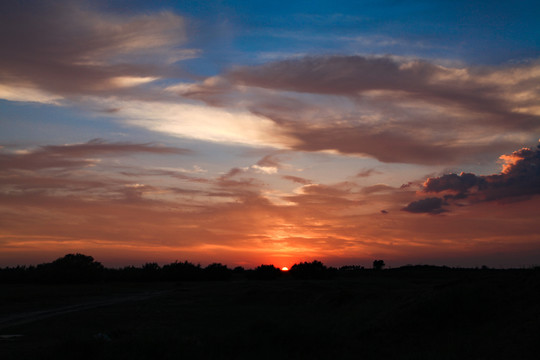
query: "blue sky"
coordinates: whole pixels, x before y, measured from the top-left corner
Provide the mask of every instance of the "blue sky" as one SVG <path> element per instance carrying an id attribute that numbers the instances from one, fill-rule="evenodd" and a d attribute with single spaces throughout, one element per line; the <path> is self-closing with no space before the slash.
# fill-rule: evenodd
<path id="1" fill-rule="evenodd" d="M 540 5 L 533 1 L 286 1 L 282 2 L 244 1 L 19 1 L 0 4 L 0 264 L 32 263 L 70 252 L 85 252 L 108 264 L 131 264 L 141 261 L 189 260 L 251 266 L 266 262 L 282 267 L 317 258 L 337 266 L 349 262 L 369 265 L 374 258 L 384 258 L 390 266 L 415 262 L 460 265 L 524 266 L 539 262 L 538 143 L 540 128 Z"/>
<path id="2" fill-rule="evenodd" d="M 119 12 L 172 10 L 186 17 L 190 23 L 188 45 L 201 49 L 206 56 L 186 63 L 197 74 L 214 75 L 230 66 L 259 63 L 272 58 L 292 56 L 299 54 L 386 54 L 434 59 L 472 64 L 493 65 L 537 59 L 539 53 L 538 44 L 540 29 L 538 22 L 539 4 L 533 1 L 346 1 L 186 1 L 118 1 L 108 5 L 109 9 Z"/>

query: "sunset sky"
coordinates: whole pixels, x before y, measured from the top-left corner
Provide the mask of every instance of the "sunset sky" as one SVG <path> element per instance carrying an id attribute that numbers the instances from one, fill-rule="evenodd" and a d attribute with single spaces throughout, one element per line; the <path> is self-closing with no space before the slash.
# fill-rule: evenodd
<path id="1" fill-rule="evenodd" d="M 265 264 L 290 267 L 294 262 L 320 260 L 327 265 L 371 265 L 372 260 L 381 258 L 391 267 L 412 264 L 509 267 L 540 265 L 540 46 L 540 4 L 535 1 L 373 1 L 12 1 L 0 1 L 0 266 L 48 262 L 68 253 L 81 252 L 110 267 L 156 262 L 161 264 L 186 260 L 204 265 L 214 262 L 247 267 Z"/>

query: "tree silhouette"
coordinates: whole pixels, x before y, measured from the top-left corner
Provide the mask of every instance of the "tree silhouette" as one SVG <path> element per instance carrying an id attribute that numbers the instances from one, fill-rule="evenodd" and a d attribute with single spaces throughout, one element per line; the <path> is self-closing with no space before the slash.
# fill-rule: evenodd
<path id="1" fill-rule="evenodd" d="M 382 260 L 374 260 L 373 263 L 373 269 L 376 270 L 382 270 L 385 266 L 385 262 Z"/>
<path id="2" fill-rule="evenodd" d="M 187 261 L 181 262 L 176 261 L 176 262 L 163 266 L 162 270 L 164 278 L 168 280 L 177 281 L 190 281 L 197 280 L 201 279 L 202 275 L 202 270 L 200 265 L 195 265 Z"/>
<path id="3" fill-rule="evenodd" d="M 204 278 L 207 280 L 226 280 L 230 278 L 231 276 L 231 270 L 227 268 L 227 266 L 220 263 L 213 263 L 204 268 Z"/>
<path id="4" fill-rule="evenodd" d="M 150 263 L 146 263 L 142 266 L 140 279 L 144 281 L 152 281 L 159 280 L 161 275 L 161 269 L 160 267 L 157 263 L 153 262 L 148 262 Z"/>
<path id="5" fill-rule="evenodd" d="M 281 270 L 273 265 L 261 265 L 259 266 L 249 273 L 249 279 L 264 280 L 271 280 L 275 279 L 280 276 L 282 274 Z"/>
<path id="6" fill-rule="evenodd" d="M 74 283 L 91 282 L 99 280 L 103 278 L 104 268 L 100 262 L 96 262 L 92 256 L 89 256 L 78 253 L 74 254 L 68 254 L 61 258 L 59 258 L 51 263 L 43 264 L 37 266 L 37 271 L 43 276 L 46 281 L 59 282 L 67 282 Z"/>
<path id="7" fill-rule="evenodd" d="M 239 274 L 244 273 L 245 270 L 244 267 L 240 266 L 238 266 L 234 268 L 233 271 L 234 273 Z"/>
<path id="8" fill-rule="evenodd" d="M 294 277 L 304 279 L 319 279 L 328 278 L 334 275 L 336 269 L 332 268 L 330 269 L 326 267 L 323 263 L 317 260 L 312 261 L 314 262 L 303 262 L 298 264 L 294 264 L 288 272 Z"/>

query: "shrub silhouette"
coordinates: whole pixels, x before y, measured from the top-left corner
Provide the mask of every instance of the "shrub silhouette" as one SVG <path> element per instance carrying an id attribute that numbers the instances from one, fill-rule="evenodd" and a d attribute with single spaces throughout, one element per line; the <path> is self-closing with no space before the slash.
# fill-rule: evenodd
<path id="1" fill-rule="evenodd" d="M 384 268 L 385 264 L 386 263 L 382 260 L 374 260 L 373 263 L 373 269 L 376 270 L 382 270 Z"/>
<path id="2" fill-rule="evenodd" d="M 206 280 L 226 280 L 230 278 L 231 276 L 231 270 L 227 268 L 227 266 L 220 263 L 213 263 L 204 268 L 204 269 L 203 273 Z"/>
<path id="3" fill-rule="evenodd" d="M 18 266 L 12 267 L 0 268 L 0 282 L 4 282 L 19 283 L 29 282 L 35 280 L 36 276 L 37 276 L 36 271 L 36 267 L 32 266 L 26 267 L 28 266 Z"/>
<path id="4" fill-rule="evenodd" d="M 154 262 L 150 262 L 152 263 L 145 263 L 142 267 L 140 276 L 140 280 L 147 281 L 151 281 L 160 280 L 162 273 L 161 275 L 161 270 L 160 266 L 156 263 Z"/>
<path id="5" fill-rule="evenodd" d="M 181 262 L 176 261 L 176 262 L 163 266 L 162 270 L 163 274 L 163 278 L 167 280 L 178 281 L 189 281 L 200 280 L 202 276 L 202 270 L 200 265 L 195 265 L 187 261 Z"/>
<path id="6" fill-rule="evenodd" d="M 281 270 L 278 268 L 272 265 L 261 265 L 259 266 L 249 273 L 249 278 L 251 279 L 262 280 L 272 280 L 277 278 L 281 276 L 282 274 Z"/>
<path id="7" fill-rule="evenodd" d="M 298 264 L 294 264 L 288 272 L 294 277 L 302 279 L 322 279 L 332 277 L 335 273 L 334 269 L 330 269 L 325 266 L 322 262 L 315 260 L 312 262 L 303 262 Z"/>
<path id="8" fill-rule="evenodd" d="M 239 274 L 244 273 L 245 269 L 241 266 L 238 266 L 234 268 L 233 271 L 234 273 Z"/>
<path id="9" fill-rule="evenodd" d="M 38 272 L 38 276 L 44 279 L 45 281 L 56 282 L 81 283 L 97 281 L 102 279 L 104 274 L 104 268 L 101 263 L 94 261 L 94 257 L 77 253 L 75 254 L 68 254 L 61 258 L 59 258 L 51 263 L 41 264 L 37 266 L 36 271 Z"/>

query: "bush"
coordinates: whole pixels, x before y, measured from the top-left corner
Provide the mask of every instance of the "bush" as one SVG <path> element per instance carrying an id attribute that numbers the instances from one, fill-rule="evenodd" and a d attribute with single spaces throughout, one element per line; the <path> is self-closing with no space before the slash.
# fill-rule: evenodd
<path id="1" fill-rule="evenodd" d="M 294 264 L 288 272 L 294 277 L 302 279 L 325 279 L 335 276 L 336 269 L 332 268 L 328 268 L 320 261 L 315 260 L 312 262 L 303 262 L 299 264 Z"/>
<path id="2" fill-rule="evenodd" d="M 189 281 L 200 280 L 202 276 L 202 271 L 200 265 L 195 265 L 187 261 L 181 262 L 176 261 L 176 262 L 166 265 L 164 265 L 162 269 L 164 278 L 167 280 L 176 281 Z"/>
<path id="3" fill-rule="evenodd" d="M 46 281 L 53 282 L 83 283 L 92 282 L 103 279 L 104 275 L 104 268 L 101 263 L 94 261 L 93 257 L 78 253 L 76 254 L 68 254 L 63 257 L 56 260 L 51 263 L 41 264 L 37 266 L 36 270 L 38 277 Z"/>
<path id="4" fill-rule="evenodd" d="M 282 273 L 280 269 L 272 265 L 261 265 L 259 266 L 249 273 L 249 277 L 250 279 L 259 280 L 272 280 L 277 278 L 281 276 L 283 274 Z"/>
<path id="5" fill-rule="evenodd" d="M 225 265 L 220 264 L 222 263 L 214 263 L 209 265 L 203 270 L 204 279 L 209 280 L 228 280 L 231 276 L 231 270 Z"/>

